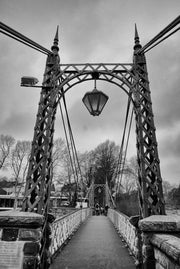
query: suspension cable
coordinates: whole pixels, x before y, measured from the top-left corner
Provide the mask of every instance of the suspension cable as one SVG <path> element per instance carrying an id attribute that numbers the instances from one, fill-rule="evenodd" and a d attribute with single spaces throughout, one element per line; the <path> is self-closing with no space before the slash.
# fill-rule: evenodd
<path id="1" fill-rule="evenodd" d="M 73 163 L 71 155 L 71 153 L 69 145 L 68 137 L 66 129 L 65 122 L 63 114 L 61 105 L 60 100 L 59 98 L 59 102 L 58 100 L 61 115 L 63 124 L 64 132 L 65 132 L 65 136 L 67 147 L 70 160 L 71 167 L 73 174 L 74 175 L 75 175 L 74 166 L 73 168 Z"/>
<path id="2" fill-rule="evenodd" d="M 1 33 L 2 33 L 22 43 L 38 51 L 47 55 L 52 53 L 51 51 L 40 45 L 32 40 L 28 38 L 22 34 L 13 29 L 1 22 L 0 23 L 0 29 L 2 29 Z"/>
<path id="3" fill-rule="evenodd" d="M 119 189 L 121 184 L 122 178 L 120 178 L 120 170 L 122 174 L 123 170 L 122 169 L 123 164 L 123 160 L 122 162 L 123 156 L 123 152 L 125 137 L 126 131 L 128 120 L 130 105 L 131 101 L 131 97 L 129 95 L 128 101 L 126 114 L 124 127 L 122 139 L 119 155 L 118 163 L 117 165 L 116 174 L 115 172 L 116 176 L 114 177 L 118 176 L 118 179 L 116 187 L 116 193 Z M 127 149 L 127 146 L 126 147 Z"/>
<path id="4" fill-rule="evenodd" d="M 76 164 L 76 159 L 74 149 L 73 139 L 71 127 L 69 118 L 67 108 L 65 99 L 64 94 L 64 93 L 62 94 L 64 106 L 65 110 L 67 123 L 69 132 L 71 147 L 72 151 L 72 155 L 73 159 L 72 157 L 74 164 L 76 177 L 77 185 L 78 183 L 78 174 Z"/>
<path id="5" fill-rule="evenodd" d="M 125 120 L 123 134 L 121 144 L 119 155 L 116 169 L 116 174 L 115 172 L 116 176 L 120 173 L 119 172 L 120 168 L 122 159 L 123 146 L 124 146 L 125 135 L 127 124 L 128 117 L 130 104 L 130 100 L 128 97 L 128 102 L 127 107 Z"/>
<path id="6" fill-rule="evenodd" d="M 70 136 L 73 152 L 74 160 L 76 172 L 77 179 L 78 181 L 78 176 L 77 169 L 78 166 L 78 168 L 80 176 L 81 182 L 83 185 L 83 181 L 82 174 L 80 166 L 78 157 L 75 143 L 72 130 L 69 117 L 68 113 L 67 106 L 64 93 L 63 90 L 63 88 L 61 92 L 62 94 L 63 99 L 66 115 L 67 120 Z M 77 162 L 75 164 L 75 160 Z M 76 164 L 77 163 L 77 167 L 76 166 Z"/>
<path id="7" fill-rule="evenodd" d="M 179 30 L 180 30 L 180 27 L 177 28 L 177 29 L 172 32 L 168 35 L 166 36 L 158 42 L 157 43 L 153 45 L 149 48 L 145 50 L 144 49 L 144 53 L 148 52 L 150 50 L 155 47 L 163 41 L 172 35 Z"/>
<path id="8" fill-rule="evenodd" d="M 132 108 L 130 120 L 128 132 L 126 144 L 124 157 L 122 165 L 122 170 L 120 180 L 120 185 L 122 181 L 122 176 L 124 171 L 125 163 L 127 154 L 127 150 L 129 142 L 130 133 L 132 124 L 133 112 L 133 108 Z"/>
<path id="9" fill-rule="evenodd" d="M 167 26 L 161 31 L 151 40 L 138 51 L 138 53 L 140 53 L 144 52 L 144 53 L 148 51 L 157 45 L 170 36 L 176 32 L 180 29 L 180 27 L 176 29 L 176 30 L 172 32 L 168 35 L 166 36 L 158 42 L 156 44 L 155 42 L 157 41 L 170 31 L 180 23 L 180 16 L 179 16 L 174 20 Z"/>
<path id="10" fill-rule="evenodd" d="M 19 41 L 19 42 L 24 44 L 42 53 L 46 55 L 48 54 L 46 53 L 45 52 L 40 50 L 41 49 L 38 49 L 27 43 L 17 38 L 16 38 L 9 34 L 1 30 L 0 29 L 0 33 L 2 33 L 10 37 L 11 38 L 16 40 Z"/>

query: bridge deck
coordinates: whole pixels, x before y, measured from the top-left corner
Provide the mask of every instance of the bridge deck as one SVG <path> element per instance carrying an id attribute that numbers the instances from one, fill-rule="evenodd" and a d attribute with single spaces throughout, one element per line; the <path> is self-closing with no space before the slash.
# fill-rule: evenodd
<path id="1" fill-rule="evenodd" d="M 50 268 L 51 269 L 111 269 L 119 269 L 121 268 L 132 269 L 136 268 L 133 259 L 132 259 L 113 226 L 113 225 L 107 217 L 103 216 L 92 216 L 82 225 L 68 244 L 56 258 Z"/>

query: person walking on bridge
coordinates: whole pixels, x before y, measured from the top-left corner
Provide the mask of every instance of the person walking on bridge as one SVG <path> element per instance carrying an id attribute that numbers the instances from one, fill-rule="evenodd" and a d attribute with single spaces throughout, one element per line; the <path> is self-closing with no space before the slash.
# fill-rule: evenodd
<path id="1" fill-rule="evenodd" d="M 99 215 L 100 213 L 100 207 L 98 203 L 97 202 L 95 207 L 96 215 Z"/>
<path id="2" fill-rule="evenodd" d="M 105 215 L 106 217 L 108 213 L 108 209 L 109 207 L 107 203 L 105 206 Z"/>

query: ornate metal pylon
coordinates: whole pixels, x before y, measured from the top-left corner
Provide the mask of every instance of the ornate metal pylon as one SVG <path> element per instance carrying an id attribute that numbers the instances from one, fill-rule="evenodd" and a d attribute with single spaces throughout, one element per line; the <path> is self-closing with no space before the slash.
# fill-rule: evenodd
<path id="1" fill-rule="evenodd" d="M 157 145 L 149 84 L 145 57 L 143 53 L 139 53 L 140 45 L 137 29 L 135 27 L 134 63 L 121 63 L 107 64 L 103 63 L 95 64 L 60 64 L 58 41 L 58 30 L 57 30 L 52 48 L 52 53 L 48 55 L 46 65 L 36 122 L 28 171 L 23 208 L 24 211 L 34 211 L 46 215 L 48 211 L 48 206 L 52 177 L 52 153 L 54 126 L 56 110 L 59 96 L 66 93 L 72 87 L 78 83 L 93 79 L 94 73 L 98 74 L 98 79 L 107 81 L 116 85 L 129 95 L 134 105 L 135 118 L 136 122 L 137 148 L 137 153 L 139 169 L 139 191 L 141 216 L 146 217 L 153 214 L 165 214 L 165 207 L 164 203 Z"/>
<path id="2" fill-rule="evenodd" d="M 135 103 L 136 130 L 137 142 L 137 154 L 139 169 L 139 183 L 139 192 L 141 215 L 142 217 L 146 217 L 150 215 L 157 214 L 165 214 L 165 204 L 163 196 L 162 183 L 160 168 L 160 163 L 158 155 L 157 143 L 156 138 L 154 121 L 154 117 L 152 109 L 152 105 L 151 96 L 149 85 L 147 69 L 145 56 L 143 53 L 139 54 L 138 52 L 141 47 L 137 30 L 135 25 L 135 34 L 134 57 L 134 73 L 138 82 L 133 92 Z"/>
<path id="3" fill-rule="evenodd" d="M 46 215 L 48 209 L 48 205 L 50 194 L 51 185 L 52 177 L 52 152 L 53 142 L 54 126 L 56 110 L 56 103 L 58 88 L 58 82 L 54 79 L 54 75 L 58 72 L 59 68 L 60 59 L 58 53 L 59 50 L 58 45 L 58 27 L 54 40 L 53 46 L 51 47 L 52 53 L 47 58 L 44 76 L 43 85 L 41 92 L 40 99 L 34 132 L 34 138 L 33 138 L 31 154 L 30 158 L 25 191 L 25 195 L 23 203 L 23 211 L 34 211 L 40 214 Z"/>

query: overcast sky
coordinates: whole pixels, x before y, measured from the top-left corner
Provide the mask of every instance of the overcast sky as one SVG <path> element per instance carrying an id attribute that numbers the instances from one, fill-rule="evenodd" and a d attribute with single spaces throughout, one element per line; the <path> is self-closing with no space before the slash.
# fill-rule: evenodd
<path id="1" fill-rule="evenodd" d="M 134 26 L 136 22 L 142 46 L 146 43 L 180 14 L 180 0 L 174 0 L 56 0 L 0 0 L 0 13 L 1 21 L 50 50 L 55 34 L 57 25 L 59 25 L 59 38 L 61 63 L 82 63 L 92 62 L 116 63 L 132 63 L 134 39 Z M 172 183 L 180 184 L 180 64 L 180 32 L 177 33 L 146 54 L 152 99 L 161 168 L 162 178 Z M 35 76 L 42 82 L 45 65 L 46 56 L 2 34 L 0 38 L 0 120 L 0 133 L 13 135 L 17 140 L 32 140 L 40 93 L 40 89 L 20 87 L 20 76 Z M 126 109 L 127 97 L 121 89 L 106 82 L 97 82 L 97 88 L 109 96 L 108 102 L 101 116 L 97 117 L 90 116 L 81 102 L 85 92 L 93 89 L 93 81 L 79 84 L 68 92 L 66 99 L 77 149 L 81 152 L 95 148 L 99 144 L 107 139 L 114 140 L 117 144 L 121 144 L 122 133 Z M 132 129 L 128 153 L 128 157 L 136 155 L 136 144 L 134 127 Z M 64 137 L 61 119 L 57 115 L 55 137 Z"/>

